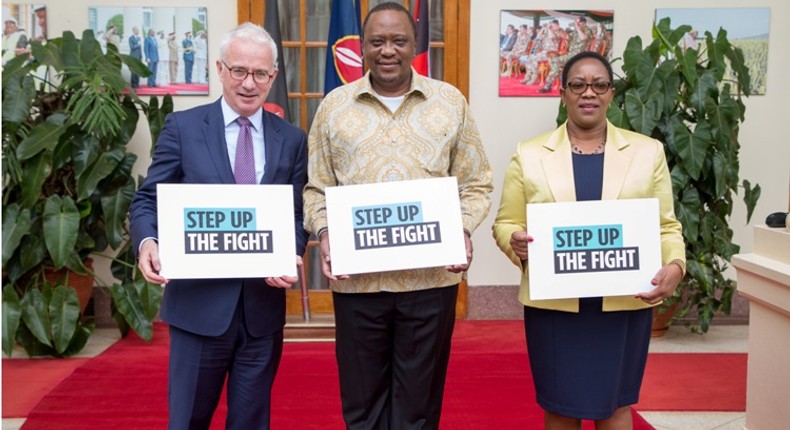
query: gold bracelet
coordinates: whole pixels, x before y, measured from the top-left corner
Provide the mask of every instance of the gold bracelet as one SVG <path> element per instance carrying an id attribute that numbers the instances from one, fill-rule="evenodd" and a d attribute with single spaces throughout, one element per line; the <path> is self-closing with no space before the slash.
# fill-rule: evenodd
<path id="1" fill-rule="evenodd" d="M 685 277 L 686 273 L 686 264 L 683 260 L 679 259 L 675 259 L 669 262 L 669 264 L 673 264 L 677 266 L 681 269 L 682 277 Z"/>

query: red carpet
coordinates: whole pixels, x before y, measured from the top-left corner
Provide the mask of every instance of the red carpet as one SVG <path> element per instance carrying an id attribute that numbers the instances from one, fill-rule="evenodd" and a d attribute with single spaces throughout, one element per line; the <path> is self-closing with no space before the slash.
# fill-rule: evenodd
<path id="1" fill-rule="evenodd" d="M 668 354 L 650 354 L 648 360 L 639 402 L 635 409 L 642 411 L 745 411 L 746 397 L 747 354 L 727 354 L 721 353 L 687 354 L 666 353 Z"/>
<path id="2" fill-rule="evenodd" d="M 87 363 L 90 359 L 84 358 L 54 359 L 43 358 L 39 359 L 2 359 L 2 418 L 14 418 L 25 417 L 40 400 L 58 384 L 67 377 L 77 368 Z"/>
<path id="3" fill-rule="evenodd" d="M 133 335 L 115 344 L 104 353 L 76 369 L 72 375 L 58 385 L 31 410 L 23 429 L 134 429 L 149 430 L 166 428 L 167 327 L 158 323 L 153 343 L 149 345 Z M 518 321 L 457 321 L 445 394 L 442 424 L 443 429 L 494 429 L 501 430 L 535 428 L 542 419 L 542 412 L 536 405 L 525 351 L 522 323 Z M 274 389 L 272 428 L 277 429 L 336 429 L 342 427 L 334 348 L 332 343 L 285 344 L 284 356 Z M 745 367 L 742 387 L 720 382 L 733 379 L 739 365 L 737 357 L 745 354 L 656 354 L 649 362 L 640 408 L 644 410 L 694 410 L 699 404 L 716 408 L 704 410 L 722 410 L 722 399 L 739 390 L 739 395 L 745 396 Z M 10 393 L 4 385 L 3 412 L 19 397 L 13 394 L 28 387 L 15 387 Z M 7 367 L 7 361 L 26 362 L 33 366 L 42 360 L 4 360 L 4 377 L 16 371 L 16 365 Z M 221 404 L 211 429 L 223 429 L 225 407 Z M 653 428 L 634 412 L 636 430 Z M 653 390 L 664 391 L 654 397 Z"/>

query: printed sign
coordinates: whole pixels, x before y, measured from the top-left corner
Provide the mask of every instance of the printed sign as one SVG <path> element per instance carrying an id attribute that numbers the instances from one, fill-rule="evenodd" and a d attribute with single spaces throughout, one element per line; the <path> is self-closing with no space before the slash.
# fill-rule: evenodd
<path id="1" fill-rule="evenodd" d="M 535 240 L 529 244 L 529 256 L 530 298 L 534 300 L 562 298 L 631 295 L 653 289 L 650 281 L 661 266 L 660 230 L 658 199 L 637 199 L 531 204 L 527 205 L 528 232 Z"/>
<path id="2" fill-rule="evenodd" d="M 327 214 L 330 240 L 333 274 L 353 274 L 463 264 L 467 261 L 456 177 L 430 179 L 332 187 L 326 189 Z"/>
<path id="3" fill-rule="evenodd" d="M 159 239 L 159 250 L 162 263 L 162 275 L 169 279 L 202 278 L 230 278 L 284 276 L 296 276 L 296 251 L 294 225 L 292 185 L 172 184 L 159 184 L 157 188 Z"/>

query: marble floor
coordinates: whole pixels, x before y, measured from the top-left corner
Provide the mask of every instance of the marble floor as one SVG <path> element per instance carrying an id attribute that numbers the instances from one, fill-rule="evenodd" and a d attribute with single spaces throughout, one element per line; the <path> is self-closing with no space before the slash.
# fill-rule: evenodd
<path id="1" fill-rule="evenodd" d="M 673 353 L 682 353 L 747 352 L 748 336 L 748 325 L 719 325 L 712 326 L 707 334 L 702 336 L 693 333 L 681 326 L 672 326 L 664 337 L 651 339 L 650 352 Z M 658 430 L 743 430 L 745 422 L 745 412 L 639 412 L 642 416 Z M 77 357 L 92 357 L 102 352 L 119 338 L 118 329 L 96 329 L 85 348 Z M 24 419 L 2 419 L 2 430 L 19 430 L 24 423 Z M 24 351 L 14 351 L 14 356 L 24 356 Z"/>

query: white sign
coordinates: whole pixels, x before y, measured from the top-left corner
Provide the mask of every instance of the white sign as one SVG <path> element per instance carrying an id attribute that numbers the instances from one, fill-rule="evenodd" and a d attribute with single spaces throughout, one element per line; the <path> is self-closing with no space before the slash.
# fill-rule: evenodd
<path id="1" fill-rule="evenodd" d="M 157 184 L 159 250 L 162 266 L 161 275 L 169 279 L 206 278 L 234 278 L 288 276 L 296 276 L 296 253 L 292 185 L 192 184 Z"/>
<path id="2" fill-rule="evenodd" d="M 530 284 L 530 300 L 565 298 L 629 295 L 650 291 L 654 288 L 650 282 L 661 266 L 661 250 L 658 199 L 635 199 L 527 204 L 527 231 L 533 239 L 528 248 L 528 264 Z"/>
<path id="3" fill-rule="evenodd" d="M 441 266 L 467 263 L 457 181 L 455 177 L 440 178 L 332 187 L 326 189 L 326 200 L 333 275 L 366 273 Z"/>

